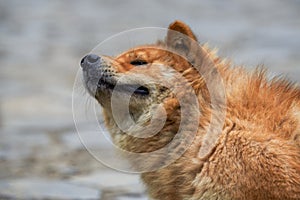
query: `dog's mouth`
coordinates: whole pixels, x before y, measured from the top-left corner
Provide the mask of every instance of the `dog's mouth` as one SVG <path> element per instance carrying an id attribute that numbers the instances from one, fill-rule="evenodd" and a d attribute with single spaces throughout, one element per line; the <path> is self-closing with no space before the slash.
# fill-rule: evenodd
<path id="1" fill-rule="evenodd" d="M 144 86 L 137 84 L 117 84 L 111 81 L 100 79 L 97 85 L 98 89 L 107 89 L 111 91 L 125 92 L 126 93 L 138 95 L 143 96 L 147 96 L 150 94 L 149 89 L 145 86 Z"/>

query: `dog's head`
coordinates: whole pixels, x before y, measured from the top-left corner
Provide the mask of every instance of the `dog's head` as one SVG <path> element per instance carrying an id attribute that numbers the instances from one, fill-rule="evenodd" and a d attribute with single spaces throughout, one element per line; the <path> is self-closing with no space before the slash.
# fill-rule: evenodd
<path id="1" fill-rule="evenodd" d="M 83 70 L 84 80 L 85 85 L 90 94 L 96 98 L 103 108 L 106 124 L 112 135 L 113 139 L 125 149 L 136 152 L 149 152 L 160 148 L 170 142 L 174 137 L 180 127 L 180 123 L 193 123 L 198 127 L 199 112 L 204 112 L 208 110 L 204 106 L 198 105 L 206 101 L 210 102 L 208 91 L 205 82 L 209 80 L 214 72 L 213 67 L 218 59 L 213 56 L 206 48 L 200 47 L 194 34 L 187 25 L 179 21 L 176 21 L 170 25 L 165 39 L 154 44 L 148 45 L 138 46 L 123 53 L 115 57 L 91 54 L 84 57 L 81 62 L 81 66 Z M 189 116 L 194 122 L 190 120 L 182 121 L 182 116 Z"/>

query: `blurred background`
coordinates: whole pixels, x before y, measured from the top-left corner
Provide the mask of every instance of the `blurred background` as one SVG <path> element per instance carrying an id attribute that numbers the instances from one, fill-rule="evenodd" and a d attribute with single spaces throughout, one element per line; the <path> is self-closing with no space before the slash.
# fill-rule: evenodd
<path id="1" fill-rule="evenodd" d="M 90 0 L 86 1 L 74 0 L 0 0 L 0 192 L 0 199 L 146 199 L 143 186 L 140 182 L 137 174 L 128 174 L 115 171 L 105 166 L 93 158 L 85 149 L 78 138 L 72 116 L 72 88 L 81 58 L 99 43 L 112 35 L 132 28 L 153 26 L 158 27 L 167 27 L 174 19 L 180 19 L 191 26 L 201 42 L 208 42 L 210 46 L 219 48 L 219 54 L 230 58 L 237 64 L 245 65 L 250 69 L 263 63 L 273 75 L 283 74 L 294 81 L 300 81 L 300 0 L 282 0 L 247 1 L 229 0 L 202 1 L 186 0 L 160 0 L 119 1 Z M 110 154 L 111 149 L 104 145 L 97 148 Z"/>

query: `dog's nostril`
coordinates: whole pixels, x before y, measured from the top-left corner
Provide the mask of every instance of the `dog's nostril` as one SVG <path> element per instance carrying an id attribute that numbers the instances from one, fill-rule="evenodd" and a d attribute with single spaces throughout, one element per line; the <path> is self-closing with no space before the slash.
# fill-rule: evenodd
<path id="1" fill-rule="evenodd" d="M 100 57 L 94 54 L 89 54 L 89 56 L 88 54 L 86 58 L 88 62 L 92 64 L 92 63 L 96 63 L 100 58 Z"/>
<path id="2" fill-rule="evenodd" d="M 87 56 L 84 56 L 81 61 L 80 63 L 82 67 L 82 64 L 83 66 L 84 60 L 85 60 Z"/>

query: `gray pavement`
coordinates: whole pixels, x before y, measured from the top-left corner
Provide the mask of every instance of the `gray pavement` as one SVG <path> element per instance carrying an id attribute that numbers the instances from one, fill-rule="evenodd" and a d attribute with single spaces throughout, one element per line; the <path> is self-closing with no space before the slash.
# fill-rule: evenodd
<path id="1" fill-rule="evenodd" d="M 244 64 L 250 69 L 259 64 L 264 64 L 273 75 L 284 74 L 294 81 L 300 81 L 300 1 L 296 0 L 282 1 L 278 0 L 248 1 L 231 0 L 227 1 L 187 1 L 173 0 L 108 1 L 30 0 L 0 0 L 0 142 L 0 199 L 138 199 L 147 199 L 137 174 L 122 173 L 109 168 L 92 157 L 79 140 L 75 127 L 72 114 L 72 89 L 81 58 L 103 40 L 114 34 L 128 29 L 147 26 L 164 27 L 177 18 L 188 23 L 194 30 L 201 42 L 208 42 L 211 47 L 218 47 L 221 55 L 231 58 L 237 64 Z M 98 151 L 107 152 L 108 159 L 112 148 L 104 144 L 99 146 L 91 139 L 90 141 Z M 93 138 L 91 132 L 87 131 L 83 133 L 86 138 Z M 84 94 L 87 102 L 85 106 L 89 106 L 91 100 Z"/>

